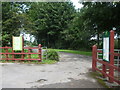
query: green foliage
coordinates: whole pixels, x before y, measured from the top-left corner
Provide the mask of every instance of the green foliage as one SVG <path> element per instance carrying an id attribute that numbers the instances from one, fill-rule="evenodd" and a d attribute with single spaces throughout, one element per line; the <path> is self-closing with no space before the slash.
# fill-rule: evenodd
<path id="1" fill-rule="evenodd" d="M 5 53 L 6 51 L 6 49 L 2 49 L 2 53 Z M 8 49 L 8 52 L 11 53 L 12 51 L 12 49 Z"/>
<path id="2" fill-rule="evenodd" d="M 20 34 L 20 32 L 27 32 L 29 28 L 30 31 L 32 29 L 31 25 L 32 27 L 31 23 L 32 24 L 29 20 L 26 14 L 22 12 L 24 11 L 21 11 L 26 9 L 20 9 L 24 6 L 23 5 L 22 3 L 6 2 L 2 2 L 2 46 L 12 46 L 12 36 L 19 36 Z"/>
<path id="3" fill-rule="evenodd" d="M 114 26 L 116 29 L 116 33 L 120 34 L 120 29 L 119 31 L 120 27 L 120 19 L 118 21 L 118 17 L 119 19 L 120 17 L 120 13 L 117 12 L 120 12 L 120 2 L 87 2 L 85 3 L 83 2 L 84 7 L 82 9 L 81 15 L 83 19 L 84 29 L 86 29 L 86 31 L 89 31 L 90 30 L 92 36 L 98 35 L 97 36 L 97 43 L 99 47 L 99 38 L 102 33 L 102 32 L 106 31 L 110 31 Z"/>
<path id="4" fill-rule="evenodd" d="M 43 57 L 45 57 L 47 54 L 47 59 L 52 60 L 54 60 L 59 61 L 59 57 L 58 53 L 54 50 L 47 50 L 43 53 Z"/>
<path id="5" fill-rule="evenodd" d="M 48 58 L 47 60 L 42 60 L 42 62 L 40 64 L 53 64 L 57 62 L 56 60 L 49 60 Z M 38 63 L 39 64 L 39 63 Z"/>
<path id="6" fill-rule="evenodd" d="M 118 41 L 117 39 L 113 42 L 115 42 L 115 49 L 116 49 L 119 47 L 118 44 L 119 46 Z"/>
<path id="7" fill-rule="evenodd" d="M 68 23 L 71 22 L 71 21 L 74 17 L 75 10 L 71 2 L 55 2 L 57 3 L 51 2 L 52 3 L 48 2 L 42 2 L 44 3 L 39 2 L 37 3 L 33 3 L 29 4 L 30 8 L 28 12 L 27 13 L 31 19 L 34 24 L 34 30 L 32 34 L 34 34 L 36 38 L 38 43 L 40 43 L 45 46 L 55 48 L 59 47 L 57 46 L 62 44 L 59 44 L 58 45 L 58 40 L 62 42 L 62 34 L 61 34 L 64 30 L 68 28 Z"/>
<path id="8" fill-rule="evenodd" d="M 99 39 L 102 34 L 102 32 L 106 31 L 110 31 L 113 27 L 115 27 L 117 28 L 116 33 L 120 34 L 120 26 L 118 18 L 120 18 L 119 12 L 118 8 L 120 8 L 120 2 L 112 3 L 114 2 L 85 2 L 81 4 L 83 4 L 83 7 L 74 14 L 75 16 L 72 20 L 70 24 L 69 22 L 69 27 L 62 32 L 63 35 L 64 45 L 66 45 L 65 47 L 69 48 L 76 49 L 84 48 L 91 49 L 92 45 L 96 44 L 96 42 L 98 46 L 101 47 L 101 44 Z M 91 40 L 92 37 L 96 36 L 97 36 L 97 40 Z"/>
<path id="9" fill-rule="evenodd" d="M 21 58 L 22 55 L 21 54 L 17 54 L 13 56 L 16 58 Z M 16 53 L 21 53 L 21 51 L 13 51 Z"/>

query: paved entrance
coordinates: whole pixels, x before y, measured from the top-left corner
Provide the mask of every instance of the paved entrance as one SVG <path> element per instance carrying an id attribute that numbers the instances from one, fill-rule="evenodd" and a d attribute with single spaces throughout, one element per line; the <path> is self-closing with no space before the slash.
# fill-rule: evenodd
<path id="1" fill-rule="evenodd" d="M 92 65 L 92 61 L 91 57 L 81 55 L 66 53 L 61 52 L 60 55 L 60 62 L 59 62 L 55 64 L 43 64 L 39 65 L 31 64 L 3 64 L 2 67 L 2 87 L 5 88 L 102 88 L 102 86 L 97 83 L 95 79 L 91 78 L 88 74 L 90 69 L 91 69 Z"/>

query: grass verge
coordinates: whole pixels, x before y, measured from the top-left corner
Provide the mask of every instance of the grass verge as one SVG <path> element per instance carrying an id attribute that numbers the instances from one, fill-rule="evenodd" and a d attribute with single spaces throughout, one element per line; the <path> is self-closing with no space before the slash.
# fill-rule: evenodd
<path id="1" fill-rule="evenodd" d="M 101 79 L 97 77 L 102 77 L 102 74 L 98 72 L 90 72 L 89 75 L 96 79 L 98 83 L 104 87 L 105 88 L 106 88 L 110 89 L 102 79 Z M 111 88 L 111 90 L 112 90 L 112 89 Z"/>
<path id="2" fill-rule="evenodd" d="M 60 49 L 54 49 L 55 51 L 60 52 L 64 52 L 76 54 L 84 55 L 88 56 L 92 56 L 92 52 L 84 51 L 72 50 Z M 52 50 L 51 48 L 50 50 Z"/>
<path id="3" fill-rule="evenodd" d="M 53 64 L 57 62 L 56 60 L 48 60 L 36 61 L 38 60 L 30 61 L 26 60 L 22 61 L 17 61 L 11 60 L 5 61 L 7 60 L 0 60 L 0 63 L 20 63 L 33 64 Z"/>

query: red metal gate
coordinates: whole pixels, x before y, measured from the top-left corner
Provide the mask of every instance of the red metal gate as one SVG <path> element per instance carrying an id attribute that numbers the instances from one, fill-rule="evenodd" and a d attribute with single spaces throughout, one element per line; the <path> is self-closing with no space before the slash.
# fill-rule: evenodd
<path id="1" fill-rule="evenodd" d="M 98 57 L 98 53 L 102 53 L 101 54 L 103 53 L 102 50 L 97 49 L 97 47 L 95 44 L 92 48 L 92 69 L 93 71 L 97 71 L 101 72 L 104 78 L 108 78 L 107 77 L 109 78 L 109 82 L 118 82 L 116 83 L 120 84 L 120 76 L 118 76 L 118 79 L 116 79 L 114 75 L 115 71 L 117 71 L 119 75 L 120 72 L 120 66 L 115 66 L 114 61 L 114 57 L 116 56 L 120 57 L 120 53 L 118 53 L 114 52 L 114 32 L 112 29 L 110 32 L 110 62 L 103 61 L 101 58 L 101 61 Z M 102 64 L 102 69 L 101 70 L 97 67 L 98 63 Z M 120 65 L 120 61 L 119 59 L 119 63 Z"/>
<path id="2" fill-rule="evenodd" d="M 13 49 L 13 47 L 6 47 L 8 46 L 4 47 L 0 47 L 0 49 L 4 49 L 5 50 L 4 54 L 3 52 L 1 53 L 0 54 L 1 55 L 5 55 L 5 58 L 1 57 L 3 58 L 0 58 L 0 60 L 35 60 L 41 61 L 42 59 L 42 53 L 41 44 L 39 44 L 38 47 L 23 47 L 23 50 L 20 52 L 15 52 Z M 38 56 L 38 58 L 33 58 L 30 56 L 34 54 L 37 54 Z M 38 49 L 38 52 L 37 53 L 33 53 L 31 50 L 33 49 Z M 21 58 L 15 58 L 15 55 L 21 55 Z M 10 51 L 7 49 L 12 49 L 12 52 L 8 52 Z M 25 57 L 26 54 L 28 56 L 27 59 Z M 12 56 L 10 59 L 10 54 Z M 26 49 L 28 52 L 25 52 Z"/>

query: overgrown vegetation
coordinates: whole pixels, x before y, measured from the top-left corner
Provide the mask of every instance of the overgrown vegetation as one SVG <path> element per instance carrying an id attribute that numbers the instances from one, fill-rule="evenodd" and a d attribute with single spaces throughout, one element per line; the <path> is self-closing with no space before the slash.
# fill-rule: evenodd
<path id="1" fill-rule="evenodd" d="M 54 50 L 46 50 L 43 55 L 43 57 L 47 57 L 47 59 L 52 60 L 54 60 L 59 61 L 59 57 L 58 53 Z"/>

